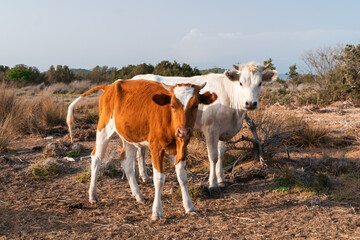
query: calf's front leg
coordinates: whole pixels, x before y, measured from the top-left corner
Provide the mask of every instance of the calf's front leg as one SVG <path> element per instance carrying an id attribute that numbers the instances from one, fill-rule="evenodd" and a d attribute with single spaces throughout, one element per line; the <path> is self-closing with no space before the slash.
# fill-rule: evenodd
<path id="1" fill-rule="evenodd" d="M 194 207 L 188 191 L 187 176 L 187 174 L 185 168 L 186 164 L 186 160 L 182 161 L 180 161 L 175 165 L 177 177 L 179 184 L 181 188 L 183 204 L 184 208 L 186 213 L 196 213 L 196 211 L 195 207 Z"/>

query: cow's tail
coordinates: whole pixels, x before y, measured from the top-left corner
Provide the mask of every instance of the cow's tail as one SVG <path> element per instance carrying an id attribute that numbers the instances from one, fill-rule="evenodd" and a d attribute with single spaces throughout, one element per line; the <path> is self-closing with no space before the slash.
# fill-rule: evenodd
<path id="1" fill-rule="evenodd" d="M 100 86 L 95 86 L 95 87 L 89 90 L 84 93 L 79 97 L 76 99 L 69 105 L 67 114 L 66 123 L 67 123 L 70 136 L 71 142 L 73 142 L 72 133 L 72 125 L 74 121 L 73 112 L 75 104 L 81 100 L 84 97 L 93 92 L 100 90 L 105 90 L 107 86 L 108 85 L 98 85 Z"/>

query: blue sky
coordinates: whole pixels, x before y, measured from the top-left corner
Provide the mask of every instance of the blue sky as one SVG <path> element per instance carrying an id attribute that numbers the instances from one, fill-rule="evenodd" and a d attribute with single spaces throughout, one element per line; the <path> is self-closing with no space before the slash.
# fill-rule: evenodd
<path id="1" fill-rule="evenodd" d="M 326 46 L 334 46 L 339 43 L 360 45 L 360 1 L 350 0 L 335 1 L 331 0 L 288 0 L 256 1 L 228 0 L 185 0 L 181 1 L 163 0 L 130 0 L 126 1 L 104 0 L 100 1 L 88 0 L 64 0 L 60 1 L 46 0 L 6 0 L 1 2 L 0 27 L 0 65 L 14 66 L 19 63 L 38 67 L 40 71 L 47 71 L 51 65 L 67 65 L 71 68 L 80 68 L 91 69 L 97 65 L 121 68 L 130 64 L 150 63 L 155 64 L 163 60 L 185 62 L 200 69 L 219 67 L 229 69 L 233 63 L 245 63 L 251 61 L 262 62 L 270 57 L 280 73 L 286 73 L 290 65 L 296 64 L 301 67 L 301 56 L 305 51 Z"/>

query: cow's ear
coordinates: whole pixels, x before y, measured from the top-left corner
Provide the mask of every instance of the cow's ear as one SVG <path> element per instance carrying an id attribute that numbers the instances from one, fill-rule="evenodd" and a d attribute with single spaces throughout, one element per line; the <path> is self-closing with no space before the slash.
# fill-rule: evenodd
<path id="1" fill-rule="evenodd" d="M 231 71 L 226 70 L 224 73 L 227 78 L 232 81 L 238 81 L 240 78 L 240 74 L 236 71 L 231 70 Z"/>
<path id="2" fill-rule="evenodd" d="M 171 99 L 172 98 L 168 95 L 164 94 L 157 94 L 153 96 L 152 99 L 155 103 L 162 106 L 170 103 Z"/>
<path id="3" fill-rule="evenodd" d="M 217 98 L 217 94 L 215 93 L 211 93 L 208 91 L 203 94 L 200 94 L 199 96 L 199 100 L 201 104 L 203 104 L 207 105 L 213 103 Z"/>
<path id="4" fill-rule="evenodd" d="M 266 71 L 262 76 L 262 81 L 266 82 L 273 81 L 273 80 L 277 79 L 278 76 L 278 72 L 275 70 L 268 70 L 270 71 Z"/>

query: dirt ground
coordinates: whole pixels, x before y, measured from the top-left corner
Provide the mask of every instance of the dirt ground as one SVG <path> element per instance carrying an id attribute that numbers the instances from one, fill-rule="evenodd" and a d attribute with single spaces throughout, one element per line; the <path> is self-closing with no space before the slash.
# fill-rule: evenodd
<path id="1" fill-rule="evenodd" d="M 184 212 L 174 169 L 168 166 L 165 185 L 162 195 L 164 218 L 156 222 L 150 221 L 154 191 L 152 182 L 140 183 L 141 191 L 147 200 L 144 205 L 138 204 L 132 196 L 127 181 L 122 179 L 120 174 L 103 176 L 98 183 L 99 204 L 91 205 L 88 201 L 88 182 L 81 183 L 75 178 L 90 166 L 90 158 L 82 159 L 74 157 L 75 161 L 67 161 L 60 157 L 54 160 L 59 170 L 58 174 L 41 180 L 34 180 L 29 168 L 44 158 L 44 147 L 53 141 L 66 146 L 70 143 L 66 128 L 61 127 L 49 132 L 47 136 L 23 136 L 11 145 L 9 150 L 0 154 L 0 239 L 180 239 L 360 239 L 360 179 L 331 175 L 333 186 L 331 190 L 314 194 L 304 191 L 284 193 L 272 190 L 269 186 L 273 183 L 277 165 L 286 164 L 293 165 L 299 169 L 308 167 L 325 152 L 334 159 L 345 159 L 356 163 L 360 163 L 360 145 L 357 139 L 348 144 L 320 149 L 308 148 L 292 154 L 291 159 L 285 161 L 283 155 L 275 156 L 269 168 L 262 168 L 258 162 L 248 160 L 236 167 L 235 178 L 227 172 L 228 186 L 221 192 L 204 193 L 192 198 L 198 215 L 188 217 Z M 342 104 L 316 110 L 305 108 L 289 110 L 277 107 L 283 111 L 288 111 L 299 116 L 303 115 L 306 121 L 327 125 L 332 137 L 341 139 L 349 136 L 360 127 L 360 109 Z M 197 167 L 206 164 L 207 160 L 204 143 L 193 141 L 189 147 L 188 174 L 189 185 L 203 187 L 207 182 L 208 172 L 191 171 Z M 94 145 L 94 137 L 89 134 L 82 138 L 78 136 L 77 141 L 85 147 L 82 156 L 89 155 Z M 120 166 L 115 159 L 119 156 L 118 139 L 113 139 L 110 144 L 115 160 L 114 167 L 120 171 Z M 88 129 L 78 129 L 78 131 L 93 131 L 93 126 Z M 151 173 L 151 166 L 147 160 L 148 173 Z M 44 139 L 50 135 L 54 139 Z"/>

